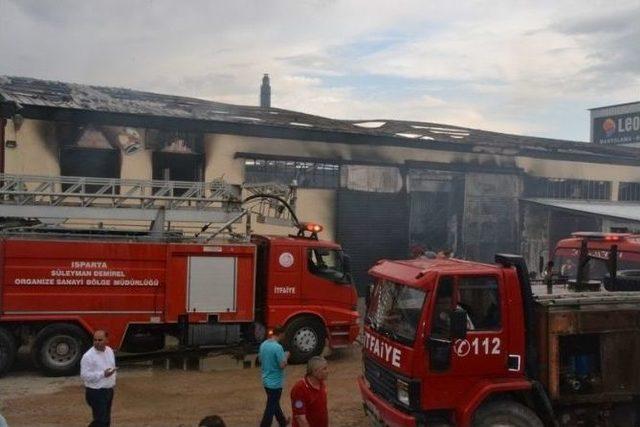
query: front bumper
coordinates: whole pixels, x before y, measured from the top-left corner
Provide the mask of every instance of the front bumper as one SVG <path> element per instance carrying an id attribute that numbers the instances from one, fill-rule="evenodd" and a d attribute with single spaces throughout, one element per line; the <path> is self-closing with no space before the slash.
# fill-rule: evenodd
<path id="1" fill-rule="evenodd" d="M 374 423 L 374 425 L 393 427 L 416 427 L 417 423 L 415 418 L 402 412 L 390 405 L 371 391 L 367 385 L 366 381 L 362 375 L 357 380 L 363 400 L 364 408 L 367 415 Z"/>

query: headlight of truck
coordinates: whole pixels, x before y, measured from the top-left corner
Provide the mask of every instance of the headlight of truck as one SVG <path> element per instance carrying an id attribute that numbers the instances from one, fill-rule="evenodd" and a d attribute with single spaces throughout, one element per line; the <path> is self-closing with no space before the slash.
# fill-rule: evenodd
<path id="1" fill-rule="evenodd" d="M 407 406 L 411 406 L 410 405 L 409 384 L 406 382 L 402 380 L 398 379 L 396 384 L 397 392 L 397 398 L 399 402 Z"/>

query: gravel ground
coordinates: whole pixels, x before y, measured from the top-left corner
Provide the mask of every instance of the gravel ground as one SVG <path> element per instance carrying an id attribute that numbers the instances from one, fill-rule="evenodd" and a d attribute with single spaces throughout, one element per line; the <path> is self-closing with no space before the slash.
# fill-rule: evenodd
<path id="1" fill-rule="evenodd" d="M 158 427 L 197 426 L 198 421 L 205 415 L 218 414 L 223 418 L 229 427 L 257 426 L 265 404 L 265 395 L 260 382 L 259 369 L 255 368 L 208 372 L 173 370 L 135 366 L 121 368 L 118 373 L 117 385 L 112 414 L 112 426 Z M 86 426 L 90 420 L 90 411 L 84 400 L 84 391 L 79 377 L 51 378 L 43 377 L 27 368 L 23 361 L 16 371 L 0 380 L 0 411 L 6 418 L 10 427 Z M 328 382 L 330 425 L 338 427 L 358 427 L 367 425 L 355 379 L 361 373 L 360 348 L 355 345 L 351 348 L 328 355 L 330 374 Z M 285 414 L 290 414 L 289 390 L 292 384 L 304 374 L 304 366 L 291 366 L 286 368 L 286 388 L 283 393 L 282 404 Z"/>

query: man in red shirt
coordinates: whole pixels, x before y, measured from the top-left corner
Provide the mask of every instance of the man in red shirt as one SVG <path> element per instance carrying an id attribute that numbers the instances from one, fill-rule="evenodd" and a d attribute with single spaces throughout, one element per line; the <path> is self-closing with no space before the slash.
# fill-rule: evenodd
<path id="1" fill-rule="evenodd" d="M 323 357 L 315 356 L 310 359 L 307 364 L 307 372 L 304 378 L 299 380 L 293 387 L 291 391 L 291 396 L 293 419 L 292 427 L 328 427 L 327 392 L 325 381 L 328 376 L 328 366 L 327 362 Z"/>

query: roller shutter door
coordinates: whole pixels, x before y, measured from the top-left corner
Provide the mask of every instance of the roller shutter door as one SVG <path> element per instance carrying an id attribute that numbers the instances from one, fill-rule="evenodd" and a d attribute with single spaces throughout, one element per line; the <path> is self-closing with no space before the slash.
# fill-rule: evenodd
<path id="1" fill-rule="evenodd" d="M 408 257 L 408 226 L 409 222 L 408 203 L 406 193 L 382 193 L 358 191 L 342 189 L 338 191 L 337 216 L 337 237 L 346 252 L 350 257 L 353 276 L 360 295 L 364 295 L 366 287 L 371 280 L 367 273 L 368 269 L 378 260 L 383 258 L 400 259 Z"/>

